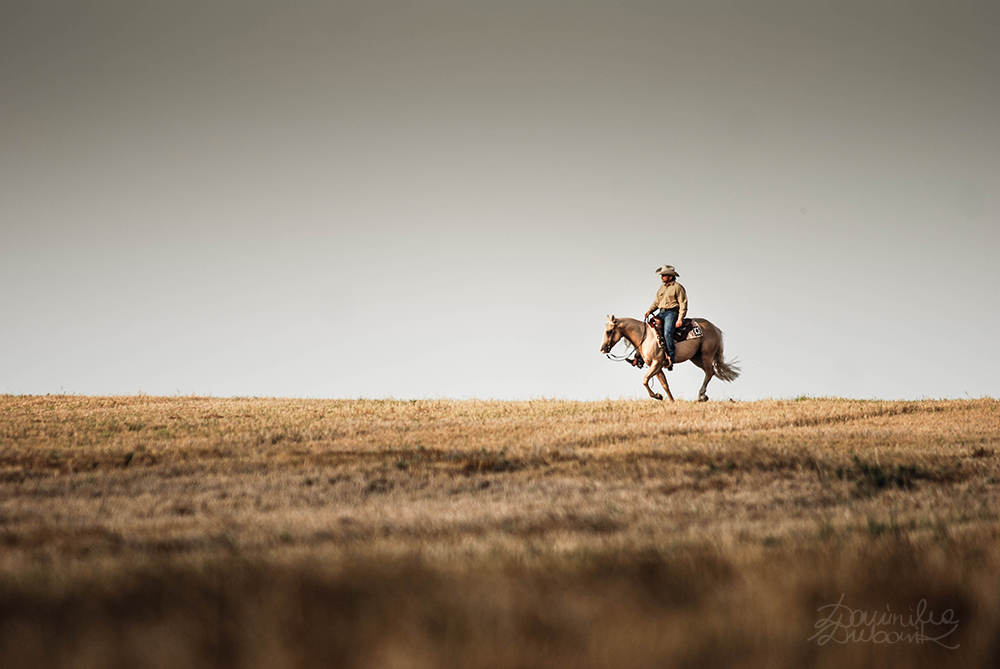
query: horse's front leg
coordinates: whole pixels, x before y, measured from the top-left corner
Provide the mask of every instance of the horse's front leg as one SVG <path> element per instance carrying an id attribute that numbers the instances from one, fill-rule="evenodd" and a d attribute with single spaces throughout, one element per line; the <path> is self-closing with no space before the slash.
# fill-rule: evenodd
<path id="1" fill-rule="evenodd" d="M 668 384 L 665 373 L 661 369 L 657 374 L 657 378 L 665 391 L 670 401 L 673 403 L 674 399 L 670 390 Z"/>
<path id="2" fill-rule="evenodd" d="M 643 379 L 644 386 L 650 397 L 659 400 L 663 400 L 663 396 L 657 393 L 654 393 L 650 387 L 650 380 L 658 374 L 663 375 L 661 362 L 657 360 L 653 360 L 652 362 L 649 362 L 649 368 Z"/>

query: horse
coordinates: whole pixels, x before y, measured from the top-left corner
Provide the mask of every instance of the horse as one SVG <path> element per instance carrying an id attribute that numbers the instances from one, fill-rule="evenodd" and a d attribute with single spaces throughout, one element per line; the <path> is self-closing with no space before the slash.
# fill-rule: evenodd
<path id="1" fill-rule="evenodd" d="M 650 388 L 650 381 L 655 375 L 670 400 L 674 401 L 663 370 L 666 363 L 666 353 L 653 326 L 637 319 L 621 318 L 609 315 L 600 351 L 607 355 L 616 343 L 624 337 L 632 344 L 649 369 L 643 378 L 643 384 L 652 399 L 662 400 L 663 396 Z M 707 320 L 691 319 L 703 330 L 703 336 L 692 339 L 686 339 L 676 343 L 674 364 L 690 360 L 705 372 L 705 378 L 698 395 L 698 402 L 709 400 L 706 392 L 708 383 L 715 375 L 725 382 L 733 382 L 739 375 L 739 368 L 732 362 L 728 363 L 724 360 L 722 331 Z"/>

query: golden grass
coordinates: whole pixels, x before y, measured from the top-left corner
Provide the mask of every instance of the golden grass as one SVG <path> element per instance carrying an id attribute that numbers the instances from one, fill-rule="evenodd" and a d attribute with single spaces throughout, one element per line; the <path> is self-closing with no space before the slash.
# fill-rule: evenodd
<path id="1" fill-rule="evenodd" d="M 0 404 L 0 666 L 478 667 L 797 666 L 995 666 L 1000 647 L 1000 548 L 998 537 L 1000 403 L 994 400 L 896 402 L 823 399 L 737 403 L 409 401 L 6 396 Z M 936 616 L 951 608 L 959 622 L 946 643 L 816 643 L 817 608 L 841 599 L 854 610 L 905 612 L 923 599 Z"/>

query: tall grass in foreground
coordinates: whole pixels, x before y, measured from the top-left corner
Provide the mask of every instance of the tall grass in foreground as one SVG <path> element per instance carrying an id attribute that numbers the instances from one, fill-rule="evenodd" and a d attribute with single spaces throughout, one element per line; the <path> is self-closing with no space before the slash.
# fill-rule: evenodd
<path id="1" fill-rule="evenodd" d="M 334 401 L 129 397 L 0 397 L 0 666 L 384 667 L 889 666 L 995 666 L 1000 648 L 1000 546 L 998 539 L 1000 404 L 994 400 L 895 402 L 812 399 L 743 403 L 564 402 Z M 916 636 L 912 617 L 919 609 L 926 620 Z"/>

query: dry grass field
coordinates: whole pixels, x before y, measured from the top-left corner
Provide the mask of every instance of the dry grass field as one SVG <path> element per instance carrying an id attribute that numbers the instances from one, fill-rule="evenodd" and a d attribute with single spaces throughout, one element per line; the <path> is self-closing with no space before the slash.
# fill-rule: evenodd
<path id="1" fill-rule="evenodd" d="M 896 402 L 812 399 L 739 403 L 410 401 L 0 396 L 0 667 L 703 667 L 1000 666 L 1000 402 L 993 400 Z"/>

